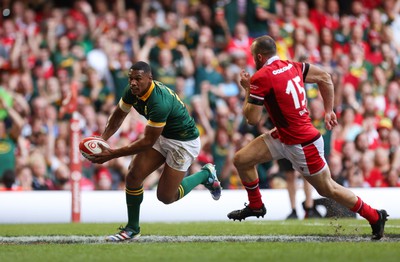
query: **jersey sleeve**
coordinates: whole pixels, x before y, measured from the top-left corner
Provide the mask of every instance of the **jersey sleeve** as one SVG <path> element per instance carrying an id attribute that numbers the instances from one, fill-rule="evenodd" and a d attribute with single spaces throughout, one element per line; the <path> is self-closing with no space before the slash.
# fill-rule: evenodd
<path id="1" fill-rule="evenodd" d="M 308 73 L 310 66 L 310 64 L 308 63 L 303 63 L 303 80 L 305 79 Z"/>
<path id="2" fill-rule="evenodd" d="M 171 103 L 155 103 L 150 105 L 151 108 L 148 108 L 149 112 L 148 113 L 149 118 L 148 119 L 148 125 L 154 127 L 164 127 L 166 124 L 169 115 L 171 111 Z"/>
<path id="3" fill-rule="evenodd" d="M 265 92 L 265 82 L 264 85 L 263 85 L 258 73 L 254 74 L 250 81 L 250 91 L 248 99 L 248 103 L 254 104 L 257 105 L 262 105 L 264 104 Z"/>
<path id="4" fill-rule="evenodd" d="M 130 112 L 130 111 L 132 107 L 132 105 L 125 103 L 122 98 L 121 98 L 118 104 L 119 108 L 126 113 Z"/>
<path id="5" fill-rule="evenodd" d="M 303 81 L 304 81 L 308 73 L 310 66 L 310 64 L 309 63 L 297 62 L 291 62 L 296 68 L 302 72 Z"/>
<path id="6" fill-rule="evenodd" d="M 134 101 L 133 96 L 130 90 L 129 86 L 128 85 L 125 89 L 123 94 L 120 100 L 118 105 L 120 109 L 124 111 L 125 112 L 129 112 L 132 106 Z"/>

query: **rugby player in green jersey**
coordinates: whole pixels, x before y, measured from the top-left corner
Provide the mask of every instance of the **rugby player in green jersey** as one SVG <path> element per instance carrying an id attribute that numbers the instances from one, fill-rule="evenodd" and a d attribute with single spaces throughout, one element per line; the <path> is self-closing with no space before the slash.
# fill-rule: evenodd
<path id="1" fill-rule="evenodd" d="M 135 239 L 140 236 L 139 216 L 140 206 L 143 199 L 143 180 L 165 163 L 165 165 L 158 183 L 157 192 L 158 199 L 165 204 L 169 204 L 182 198 L 198 185 L 203 184 L 210 192 L 214 200 L 219 200 L 221 193 L 221 187 L 217 177 L 214 165 L 209 163 L 203 166 L 201 171 L 189 176 L 185 176 L 188 169 L 199 153 L 201 147 L 199 132 L 193 119 L 189 114 L 185 105 L 176 94 L 162 83 L 153 80 L 150 67 L 147 63 L 139 61 L 130 67 L 129 74 L 129 84 L 118 104 L 109 118 L 104 131 L 101 136 L 104 140 L 108 140 L 119 128 L 130 111 L 132 107 L 148 120 L 143 136 L 137 140 L 123 147 L 114 149 L 102 147 L 102 153 L 96 154 L 91 161 L 100 164 L 115 158 L 131 155 L 136 155 L 130 164 L 126 178 L 125 188 L 128 213 L 128 224 L 117 233 L 106 238 L 109 241 L 122 241 Z"/>

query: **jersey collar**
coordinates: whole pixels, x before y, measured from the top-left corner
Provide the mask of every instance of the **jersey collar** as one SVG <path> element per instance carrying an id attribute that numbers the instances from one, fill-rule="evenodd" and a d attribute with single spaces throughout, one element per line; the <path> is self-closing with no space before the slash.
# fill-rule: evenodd
<path id="1" fill-rule="evenodd" d="M 139 97 L 139 99 L 143 100 L 141 101 L 146 101 L 151 94 L 155 86 L 155 84 L 153 80 L 152 83 L 149 89 L 148 90 L 143 96 Z"/>
<path id="2" fill-rule="evenodd" d="M 274 61 L 279 60 L 279 57 L 275 55 L 275 56 L 270 57 L 266 62 L 264 65 L 264 66 L 272 64 Z"/>

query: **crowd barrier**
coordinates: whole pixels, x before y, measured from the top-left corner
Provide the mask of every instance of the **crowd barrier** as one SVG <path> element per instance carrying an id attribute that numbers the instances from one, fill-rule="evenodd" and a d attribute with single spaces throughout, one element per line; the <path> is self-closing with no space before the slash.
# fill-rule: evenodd
<path id="1" fill-rule="evenodd" d="M 220 200 L 214 201 L 207 190 L 194 190 L 184 198 L 172 204 L 166 205 L 156 199 L 156 191 L 150 190 L 144 192 L 144 198 L 140 215 L 142 222 L 175 222 L 198 221 L 227 221 L 227 213 L 235 209 L 243 208 L 248 199 L 245 190 L 223 190 Z M 29 192 L 0 192 L 0 224 L 26 223 L 71 223 L 71 191 L 31 191 Z M 113 222 L 123 224 L 126 220 L 125 194 L 123 190 L 118 191 L 83 191 L 81 195 L 81 223 L 90 223 Z M 376 188 L 372 189 L 360 188 L 351 189 L 366 202 L 375 207 L 388 210 L 391 219 L 400 218 L 400 206 L 398 202 L 400 198 L 400 188 Z M 268 210 L 264 220 L 283 220 L 291 212 L 287 190 L 283 189 L 275 189 L 273 190 L 262 190 L 263 200 Z M 301 205 L 305 198 L 303 190 L 297 190 L 297 209 L 300 219 L 305 215 Z M 313 198 L 319 198 L 318 192 L 314 191 Z M 324 210 L 318 210 L 323 214 Z M 247 218 L 252 220 L 257 218 Z"/>

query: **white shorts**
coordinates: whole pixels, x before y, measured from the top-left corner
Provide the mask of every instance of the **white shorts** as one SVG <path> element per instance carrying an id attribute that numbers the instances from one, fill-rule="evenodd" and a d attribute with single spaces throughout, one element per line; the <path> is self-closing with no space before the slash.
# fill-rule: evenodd
<path id="1" fill-rule="evenodd" d="M 316 175 L 322 172 L 328 166 L 324 157 L 324 142 L 322 136 L 317 137 L 313 140 L 308 143 L 304 144 L 287 145 L 281 142 L 278 138 L 274 138 L 269 132 L 263 135 L 264 140 L 268 147 L 274 160 L 285 158 L 289 160 L 292 164 L 294 169 L 300 173 L 305 176 L 309 176 Z"/>
<path id="2" fill-rule="evenodd" d="M 159 138 L 153 146 L 153 148 L 162 154 L 166 159 L 166 164 L 172 168 L 181 171 L 187 171 L 188 169 L 199 154 L 201 147 L 201 143 L 199 137 L 193 140 L 186 141 L 182 141 L 171 139 L 165 138 L 164 136 L 160 136 Z"/>

